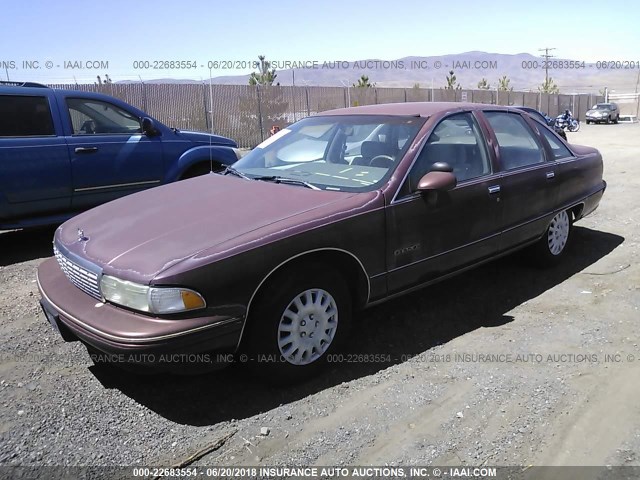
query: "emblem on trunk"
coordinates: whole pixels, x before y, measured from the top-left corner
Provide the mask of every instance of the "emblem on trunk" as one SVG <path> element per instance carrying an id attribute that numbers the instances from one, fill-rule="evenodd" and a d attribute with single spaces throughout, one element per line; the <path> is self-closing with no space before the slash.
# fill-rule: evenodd
<path id="1" fill-rule="evenodd" d="M 89 239 L 84 235 L 84 231 L 82 229 L 78 228 L 77 231 L 78 237 L 78 241 L 86 241 Z"/>

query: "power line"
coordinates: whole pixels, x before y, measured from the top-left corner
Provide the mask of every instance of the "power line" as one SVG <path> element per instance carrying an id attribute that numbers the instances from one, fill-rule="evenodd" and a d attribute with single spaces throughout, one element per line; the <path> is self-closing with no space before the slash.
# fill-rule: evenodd
<path id="1" fill-rule="evenodd" d="M 544 51 L 545 53 L 546 54 L 542 55 L 545 59 L 545 85 L 549 86 L 548 85 L 549 79 L 548 72 L 549 62 L 549 58 L 554 58 L 555 56 L 549 54 L 549 51 L 557 49 L 554 47 L 544 47 L 546 48 L 538 49 L 540 51 Z"/>

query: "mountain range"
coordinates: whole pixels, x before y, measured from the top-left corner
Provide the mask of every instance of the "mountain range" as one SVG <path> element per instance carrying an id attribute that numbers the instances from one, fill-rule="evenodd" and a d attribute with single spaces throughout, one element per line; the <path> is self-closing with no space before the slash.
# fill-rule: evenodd
<path id="1" fill-rule="evenodd" d="M 510 86 L 519 91 L 537 91 L 545 79 L 545 58 L 526 53 L 505 54 L 472 51 L 463 53 L 438 56 L 412 56 L 391 60 L 369 59 L 353 61 L 317 61 L 306 59 L 294 59 L 268 58 L 276 69 L 277 76 L 276 81 L 282 85 L 313 86 L 351 86 L 364 74 L 372 84 L 381 87 L 412 87 L 417 84 L 423 88 L 443 88 L 447 83 L 446 78 L 453 69 L 458 84 L 464 89 L 474 89 L 484 77 L 492 90 L 498 86 L 498 79 L 505 76 L 510 80 Z M 597 92 L 605 87 L 620 92 L 634 92 L 640 79 L 640 65 L 630 63 L 627 68 L 608 61 L 588 62 L 557 58 L 549 58 L 549 75 L 562 93 Z M 250 77 L 246 75 L 220 76 L 210 79 L 213 84 L 247 84 Z M 201 81 L 185 79 L 155 79 L 145 83 L 201 83 Z M 119 83 L 135 83 L 127 81 Z"/>

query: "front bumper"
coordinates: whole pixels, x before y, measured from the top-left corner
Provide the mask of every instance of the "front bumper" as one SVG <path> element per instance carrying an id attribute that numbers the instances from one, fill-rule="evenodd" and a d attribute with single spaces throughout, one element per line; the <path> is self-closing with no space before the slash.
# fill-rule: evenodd
<path id="1" fill-rule="evenodd" d="M 58 330 L 66 341 L 80 340 L 98 350 L 126 362 L 128 358 L 134 363 L 152 363 L 150 359 L 158 361 L 162 358 L 176 358 L 176 354 L 194 354 L 206 352 L 234 353 L 239 340 L 243 323 L 243 316 L 215 315 L 174 320 L 147 316 L 98 301 L 74 286 L 65 276 L 55 259 L 51 258 L 42 263 L 38 269 L 37 280 L 41 296 L 41 304 L 48 321 Z"/>
<path id="2" fill-rule="evenodd" d="M 596 122 L 603 122 L 607 120 L 608 116 L 600 117 L 599 115 L 598 117 L 592 116 L 586 116 L 586 120 Z"/>

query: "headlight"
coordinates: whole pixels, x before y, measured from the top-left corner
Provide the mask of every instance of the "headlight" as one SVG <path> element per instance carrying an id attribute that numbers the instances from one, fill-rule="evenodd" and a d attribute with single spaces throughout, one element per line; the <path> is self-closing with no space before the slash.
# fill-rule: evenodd
<path id="1" fill-rule="evenodd" d="M 101 293 L 107 301 L 139 311 L 160 314 L 176 313 L 203 308 L 207 305 L 201 295 L 190 289 L 175 287 L 152 287 L 123 280 L 103 274 L 100 284 Z"/>

